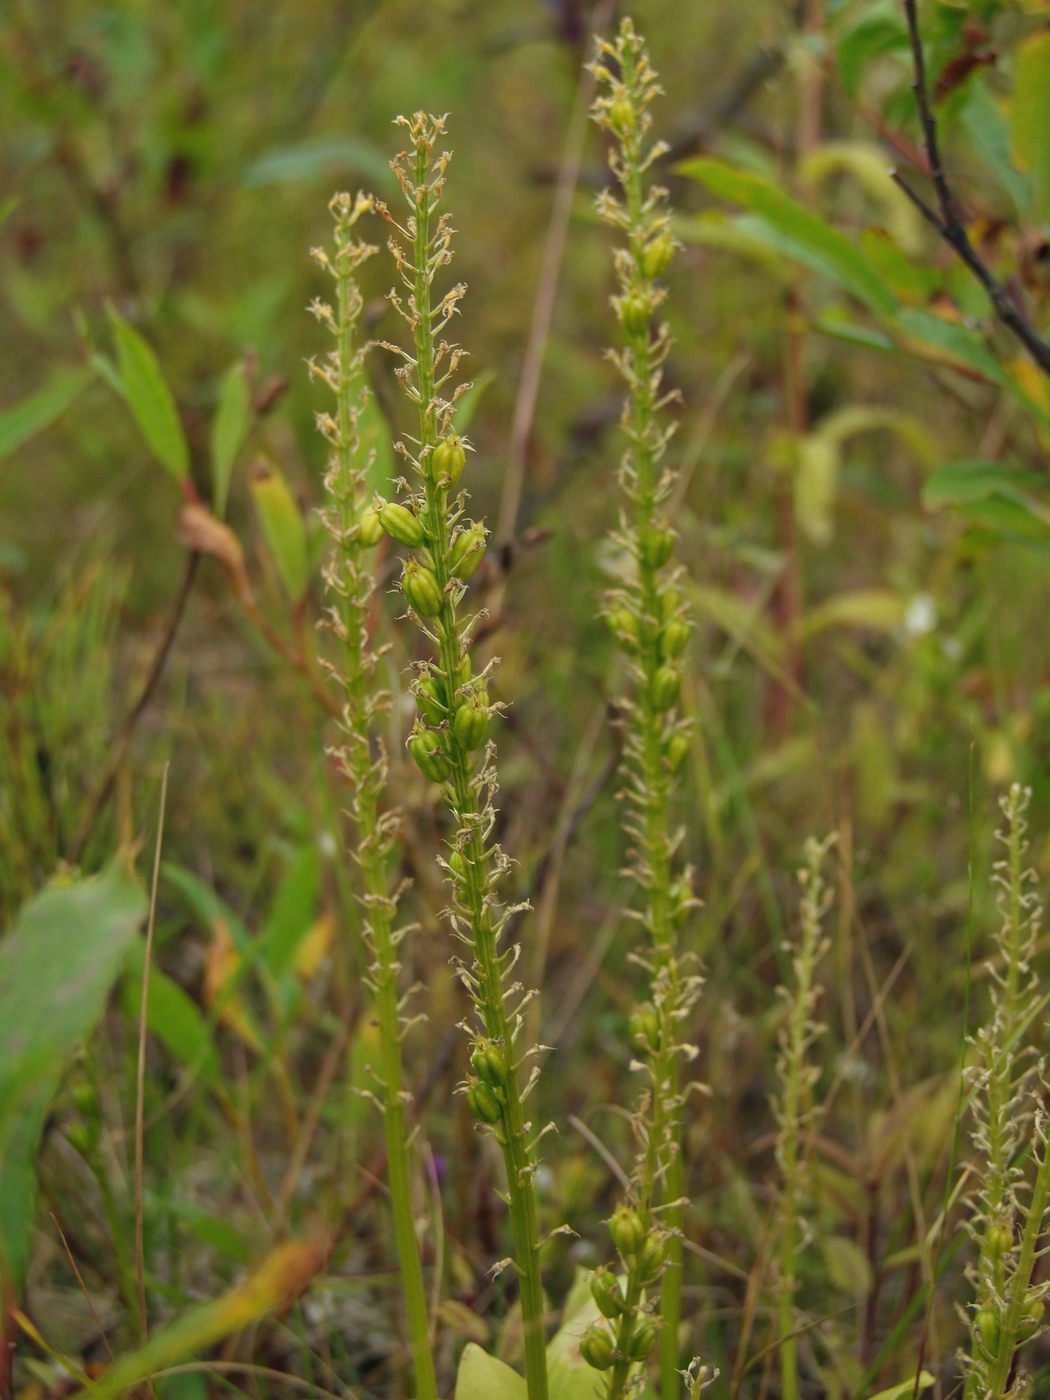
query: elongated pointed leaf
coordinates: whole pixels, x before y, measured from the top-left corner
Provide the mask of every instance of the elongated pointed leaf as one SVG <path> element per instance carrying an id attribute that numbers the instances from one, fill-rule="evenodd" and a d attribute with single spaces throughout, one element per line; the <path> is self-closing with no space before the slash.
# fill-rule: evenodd
<path id="1" fill-rule="evenodd" d="M 162 373 L 154 351 L 142 336 L 112 309 L 110 313 L 118 355 L 119 370 L 126 399 L 146 442 L 161 464 L 178 480 L 186 478 L 189 471 L 189 450 L 172 393 Z"/>
<path id="2" fill-rule="evenodd" d="M 251 396 L 246 367 L 241 360 L 230 367 L 224 378 L 211 432 L 211 459 L 214 514 L 221 520 L 225 515 L 233 466 L 246 437 L 251 419 Z"/>
<path id="3" fill-rule="evenodd" d="M 1009 195 L 1019 216 L 1024 216 L 1031 201 L 1031 189 L 1029 181 L 1016 167 L 1011 157 L 1011 133 L 1007 118 L 983 82 L 976 80 L 970 83 L 965 102 L 960 111 L 960 120 L 978 154 Z"/>
<path id="4" fill-rule="evenodd" d="M 201 1074 L 203 1079 L 211 1079 L 217 1071 L 218 1063 L 208 1025 L 198 1006 L 182 988 L 155 965 L 150 973 L 147 1026 L 173 1055 Z M 131 946 L 124 1004 L 128 1015 L 137 1019 L 140 1013 L 141 1001 L 141 982 L 144 963 L 144 940 L 134 940 Z"/>
<path id="5" fill-rule="evenodd" d="M 29 439 L 52 424 L 76 399 L 92 378 L 91 371 L 81 368 L 66 368 L 56 371 L 47 384 L 21 403 L 0 413 L 0 460 L 8 456 Z"/>
<path id="6" fill-rule="evenodd" d="M 35 1190 L 33 1163 L 45 1111 L 69 1056 L 87 1036 L 98 1018 L 146 906 L 141 890 L 122 869 L 115 867 L 95 879 L 47 889 L 23 908 L 12 931 L 0 941 L 0 1273 L 8 1272 L 17 1280 L 24 1271 L 33 1219 Z"/>
<path id="7" fill-rule="evenodd" d="M 922 496 L 923 505 L 930 509 L 973 502 L 998 494 L 1020 500 L 1022 491 L 1045 488 L 1045 478 L 1042 474 L 981 460 L 966 460 L 946 464 L 932 473 L 925 481 Z"/>
<path id="8" fill-rule="evenodd" d="M 467 1344 L 460 1361 L 455 1390 L 455 1400 L 526 1400 L 527 1393 L 526 1382 L 518 1373 L 497 1358 L 487 1353 L 474 1342 Z"/>
<path id="9" fill-rule="evenodd" d="M 877 1393 L 871 1400 L 904 1400 L 905 1396 L 910 1395 L 917 1389 L 920 1393 L 934 1384 L 934 1377 L 928 1371 L 922 1370 L 919 1375 L 917 1383 L 914 1374 L 905 1381 Z"/>
<path id="10" fill-rule="evenodd" d="M 262 937 L 266 964 L 275 977 L 281 977 L 291 968 L 300 942 L 313 924 L 318 893 L 319 863 L 316 847 L 307 846 L 299 854 L 290 867 L 275 897 Z"/>
<path id="11" fill-rule="evenodd" d="M 892 318 L 898 309 L 896 300 L 875 269 L 848 238 L 804 207 L 771 182 L 713 159 L 702 158 L 684 162 L 676 167 L 678 172 L 700 181 L 719 197 L 761 216 L 780 233 L 817 255 L 832 269 L 842 286 L 880 315 Z"/>
<path id="12" fill-rule="evenodd" d="M 1050 32 L 1042 28 L 1027 38 L 1017 49 L 1015 57 L 1015 78 L 1012 108 L 1012 152 L 1014 164 L 1030 176 L 1032 188 L 1032 214 L 1037 221 L 1050 216 Z"/>
<path id="13" fill-rule="evenodd" d="M 250 477 L 250 487 L 267 548 L 283 584 L 293 602 L 300 602 L 309 584 L 309 570 L 305 526 L 301 512 L 282 475 L 274 465 L 261 461 L 253 467 Z"/>

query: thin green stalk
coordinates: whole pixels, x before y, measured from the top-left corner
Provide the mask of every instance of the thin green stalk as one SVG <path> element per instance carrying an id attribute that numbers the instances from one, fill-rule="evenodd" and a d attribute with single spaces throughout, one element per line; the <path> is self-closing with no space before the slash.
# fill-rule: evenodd
<path id="1" fill-rule="evenodd" d="M 406 120 L 413 148 L 392 163 L 412 212 L 402 227 L 383 205 L 380 210 L 402 235 L 389 243 L 408 296 L 390 295 L 411 329 L 415 354 L 390 346 L 404 361 L 397 374 L 419 411 L 419 433 L 412 450 L 398 444 L 422 484 L 405 505 L 383 504 L 378 515 L 391 535 L 414 551 L 406 562 L 401 586 L 410 609 L 434 648 L 436 660 L 420 664 L 413 688 L 421 710 L 408 746 L 424 776 L 441 784 L 455 827 L 445 865 L 453 892 L 452 922 L 456 934 L 471 951 L 471 963 L 458 968 L 482 1022 L 473 1040 L 467 1098 L 481 1128 L 495 1136 L 504 1155 L 523 1322 L 528 1400 L 547 1400 L 547 1374 L 537 1218 L 533 1182 L 536 1164 L 524 1102 L 538 1071 L 522 1087 L 519 1078 L 526 1055 L 515 1061 L 514 1047 L 521 1025 L 520 987 L 509 984 L 518 949 L 500 950 L 500 937 L 508 915 L 498 903 L 497 885 L 509 862 L 493 841 L 494 745 L 485 742 L 491 708 L 484 676 L 472 677 L 469 644 L 472 621 L 459 618 L 465 582 L 480 561 L 486 535 L 483 526 L 461 520 L 466 496 L 451 497 L 464 467 L 466 445 L 451 431 L 454 405 L 465 384 L 443 399 L 440 392 L 455 372 L 462 352 L 439 339 L 466 288 L 459 284 L 432 305 L 434 277 L 451 259 L 449 215 L 432 222 L 443 189 L 449 154 L 435 155 L 434 143 L 444 133 L 444 120 L 419 113 Z"/>
<path id="2" fill-rule="evenodd" d="M 811 1093 L 820 1071 L 808 1063 L 808 1053 L 820 1030 L 814 1019 L 820 989 L 813 984 L 816 966 L 829 944 L 822 934 L 822 920 L 832 896 L 824 881 L 820 867 L 831 840 L 820 843 L 811 838 L 806 844 L 806 867 L 798 874 L 803 891 L 800 909 L 801 934 L 797 945 L 789 947 L 793 974 L 791 987 L 781 989 L 789 1002 L 788 1021 L 782 1033 L 777 1069 L 783 1088 L 776 1110 L 779 1126 L 776 1155 L 781 1177 L 779 1236 L 778 1318 L 780 1343 L 781 1389 L 784 1400 L 798 1400 L 799 1389 L 794 1301 L 797 1284 L 797 1258 L 801 1245 L 800 1222 L 807 1192 L 804 1132 L 812 1120 Z"/>
<path id="3" fill-rule="evenodd" d="M 615 140 L 609 162 L 623 193 L 619 199 L 606 190 L 598 201 L 599 213 L 625 236 L 614 257 L 619 291 L 612 301 L 623 334 L 623 348 L 611 354 L 628 387 L 621 425 L 629 443 L 618 474 L 627 509 L 614 539 L 630 560 L 630 579 L 606 596 L 605 611 L 617 642 L 631 659 L 632 692 L 625 700 L 626 831 L 632 844 L 632 871 L 646 898 L 639 918 L 648 932 L 648 947 L 636 956 L 649 975 L 649 998 L 632 1017 L 632 1035 L 646 1070 L 647 1088 L 634 1120 L 640 1147 L 627 1198 L 609 1224 L 623 1275 L 622 1284 L 601 1270 L 594 1281 L 594 1295 L 612 1330 L 597 1324 L 584 1336 L 583 1352 L 592 1365 L 606 1372 L 605 1400 L 621 1400 L 658 1339 L 654 1315 L 659 1304 L 661 1394 L 671 1400 L 680 1392 L 678 1335 L 681 1309 L 683 1167 L 681 1062 L 696 1053 L 681 1041 L 682 1025 L 696 1001 L 700 984 L 679 955 L 677 928 L 695 905 L 689 869 L 676 875 L 675 852 L 681 838 L 670 823 L 675 777 L 689 750 L 688 727 L 676 710 L 682 681 L 678 663 L 691 631 L 676 583 L 680 572 L 673 562 L 675 534 L 664 514 L 675 478 L 662 462 L 673 427 L 662 425 L 661 414 L 670 398 L 661 388 L 662 367 L 670 347 L 669 328 L 652 320 L 667 295 L 658 282 L 676 253 L 662 191 L 647 184 L 646 173 L 665 147 L 646 142 L 652 119 L 647 109 L 660 90 L 641 39 L 625 19 L 614 42 L 599 44 L 600 59 L 591 67 L 602 89 L 593 109 L 594 118 Z"/>
<path id="4" fill-rule="evenodd" d="M 372 958 L 368 975 L 380 1034 L 379 1102 L 384 1118 L 390 1198 L 419 1400 L 437 1400 L 437 1385 L 430 1341 L 428 1308 L 413 1207 L 401 1048 L 403 1025 L 399 980 L 398 946 L 406 930 L 395 928 L 397 897 L 389 888 L 388 867 L 397 829 L 397 815 L 380 809 L 388 765 L 381 741 L 373 735 L 373 720 L 388 697 L 372 691 L 371 682 L 376 660 L 368 633 L 368 614 L 375 583 L 367 568 L 367 555 L 383 534 L 367 497 L 367 474 L 371 461 L 362 446 L 358 425 L 367 397 L 362 374 L 362 354 L 353 341 L 362 303 L 354 273 L 376 249 L 357 240 L 353 230 L 359 218 L 374 206 L 370 197 L 337 195 L 330 204 L 335 221 L 333 258 L 319 248 L 313 256 L 336 280 L 336 310 L 317 300 L 310 309 L 333 333 L 336 348 L 321 365 L 311 363 L 311 371 L 334 391 L 337 413 L 319 415 L 318 424 L 333 449 L 326 481 L 325 525 L 336 546 L 324 574 L 332 604 L 327 623 L 341 645 L 341 663 L 328 667 L 344 691 L 345 703 L 340 727 L 342 744 L 333 754 L 351 786 L 351 813 L 357 832 L 356 860 L 361 873 L 364 936 Z"/>

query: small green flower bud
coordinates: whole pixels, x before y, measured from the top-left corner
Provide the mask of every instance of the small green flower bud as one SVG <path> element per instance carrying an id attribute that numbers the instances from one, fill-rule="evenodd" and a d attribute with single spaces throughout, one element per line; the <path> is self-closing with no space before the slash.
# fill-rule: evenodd
<path id="1" fill-rule="evenodd" d="M 681 687 L 681 674 L 674 666 L 664 664 L 653 675 L 650 687 L 650 698 L 655 709 L 660 713 L 669 709 L 677 702 Z"/>
<path id="2" fill-rule="evenodd" d="M 681 619 L 673 619 L 665 625 L 660 636 L 660 648 L 661 656 L 666 660 L 672 660 L 681 655 L 688 643 L 691 631 L 688 623 Z"/>
<path id="3" fill-rule="evenodd" d="M 639 628 L 637 618 L 627 607 L 617 607 L 607 617 L 607 622 L 617 642 L 623 650 L 632 653 L 638 650 Z"/>
<path id="4" fill-rule="evenodd" d="M 385 503 L 379 511 L 378 516 L 384 530 L 399 543 L 412 548 L 418 548 L 423 544 L 425 539 L 423 527 L 418 518 L 407 508 L 397 503 Z"/>
<path id="5" fill-rule="evenodd" d="M 476 522 L 456 536 L 449 553 L 449 569 L 453 576 L 462 580 L 470 578 L 479 566 L 484 554 L 487 532 L 483 524 Z"/>
<path id="6" fill-rule="evenodd" d="M 426 618 L 436 617 L 440 613 L 443 601 L 443 594 L 437 579 L 432 571 L 411 558 L 406 564 L 403 573 L 401 583 L 403 593 L 410 606 L 418 616 Z"/>
<path id="7" fill-rule="evenodd" d="M 488 730 L 488 713 L 484 702 L 472 696 L 457 708 L 453 723 L 453 732 L 458 743 L 469 752 L 479 748 L 485 741 Z"/>
<path id="8" fill-rule="evenodd" d="M 611 1271 L 603 1268 L 595 1272 L 591 1282 L 592 1297 L 601 1314 L 609 1320 L 622 1315 L 625 1309 L 625 1303 L 618 1279 Z"/>
<path id="9" fill-rule="evenodd" d="M 447 717 L 446 710 L 443 702 L 444 688 L 439 678 L 434 676 L 426 676 L 417 683 L 415 694 L 420 711 L 429 724 L 436 726 L 441 725 Z"/>
<path id="10" fill-rule="evenodd" d="M 642 537 L 639 543 L 639 551 L 642 562 L 648 567 L 654 569 L 662 567 L 670 558 L 673 552 L 676 539 L 676 533 L 668 528 L 654 528 L 648 530 Z"/>
<path id="11" fill-rule="evenodd" d="M 413 758 L 425 777 L 434 782 L 440 783 L 445 781 L 451 773 L 451 765 L 448 758 L 441 750 L 440 736 L 432 730 L 420 729 L 409 740 L 409 748 Z"/>
<path id="12" fill-rule="evenodd" d="M 1019 1341 L 1028 1341 L 1039 1331 L 1044 1322 L 1045 1308 L 1044 1299 L 1040 1293 L 1035 1291 L 1030 1291 L 1026 1298 L 1021 1314 L 1019 1330 Z"/>
<path id="13" fill-rule="evenodd" d="M 609 1223 L 609 1228 L 612 1241 L 618 1252 L 624 1256 L 631 1256 L 637 1253 L 645 1243 L 646 1233 L 643 1223 L 637 1212 L 630 1206 L 622 1205 L 615 1212 Z"/>
<path id="14" fill-rule="evenodd" d="M 622 96 L 611 102 L 607 109 L 609 120 L 614 130 L 618 133 L 625 133 L 633 131 L 636 125 L 636 117 L 633 105 L 627 96 Z"/>
<path id="15" fill-rule="evenodd" d="M 689 738 L 684 733 L 675 733 L 668 739 L 665 751 L 665 755 L 668 766 L 673 773 L 679 771 L 692 748 Z"/>
<path id="16" fill-rule="evenodd" d="M 643 253 L 641 263 L 643 274 L 650 280 L 660 277 L 668 270 L 675 256 L 676 248 L 673 240 L 668 233 L 660 233 L 648 244 Z"/>
<path id="17" fill-rule="evenodd" d="M 632 1361 L 643 1361 L 650 1355 L 656 1342 L 656 1328 L 653 1322 L 647 1318 L 643 1318 L 638 1322 L 627 1347 L 627 1357 Z"/>
<path id="18" fill-rule="evenodd" d="M 629 335 L 640 335 L 648 331 L 651 312 L 649 298 L 642 293 L 632 292 L 620 299 L 618 311 L 621 322 Z"/>
<path id="19" fill-rule="evenodd" d="M 459 881 L 464 880 L 467 875 L 468 865 L 465 857 L 460 851 L 456 850 L 451 852 L 448 858 L 447 863 L 455 878 Z"/>
<path id="20" fill-rule="evenodd" d="M 361 545 L 367 548 L 372 548 L 378 545 L 384 534 L 384 528 L 379 515 L 375 510 L 369 508 L 364 511 L 357 523 L 357 539 Z"/>
<path id="21" fill-rule="evenodd" d="M 433 449 L 430 460 L 433 475 L 435 479 L 447 478 L 449 485 L 455 486 L 462 475 L 467 458 L 459 436 L 453 434 L 438 443 Z"/>
<path id="22" fill-rule="evenodd" d="M 1013 1245 L 1013 1232 L 1008 1224 L 1002 1222 L 990 1227 L 986 1236 L 986 1243 L 988 1251 L 993 1257 L 999 1257 L 1010 1250 Z"/>
<path id="23" fill-rule="evenodd" d="M 507 1082 L 508 1076 L 505 1058 L 499 1047 L 491 1042 L 479 1042 L 471 1056 L 471 1065 L 480 1080 L 494 1087 L 503 1087 Z"/>
<path id="24" fill-rule="evenodd" d="M 668 1250 L 666 1241 L 654 1236 L 649 1236 L 638 1257 L 638 1278 L 642 1286 L 647 1286 L 656 1280 L 667 1257 Z"/>
<path id="25" fill-rule="evenodd" d="M 490 1125 L 498 1124 L 502 1116 L 502 1107 L 492 1087 L 481 1080 L 467 1091 L 467 1102 L 474 1116 L 480 1121 Z"/>
<path id="26" fill-rule="evenodd" d="M 672 917 L 677 921 L 683 920 L 693 906 L 694 892 L 690 882 L 683 877 L 675 881 L 671 886 L 669 893 Z"/>
<path id="27" fill-rule="evenodd" d="M 653 1003 L 645 1002 L 636 1007 L 630 1016 L 629 1028 L 632 1041 L 641 1048 L 654 1051 L 659 1047 L 660 1031 L 659 1019 Z"/>
<path id="28" fill-rule="evenodd" d="M 977 1333 L 982 1348 L 988 1356 L 992 1357 L 997 1353 L 1001 1334 L 1000 1321 L 997 1313 L 990 1308 L 981 1310 L 977 1315 L 975 1321 Z"/>
<path id="29" fill-rule="evenodd" d="M 594 1323 L 585 1330 L 579 1341 L 579 1349 L 582 1357 L 592 1368 L 602 1371 L 610 1369 L 613 1363 L 614 1355 L 613 1341 L 607 1330 L 599 1324 Z"/>
<path id="30" fill-rule="evenodd" d="M 681 601 L 679 594 L 674 588 L 665 588 L 660 592 L 658 601 L 661 621 L 666 624 L 674 618 Z"/>

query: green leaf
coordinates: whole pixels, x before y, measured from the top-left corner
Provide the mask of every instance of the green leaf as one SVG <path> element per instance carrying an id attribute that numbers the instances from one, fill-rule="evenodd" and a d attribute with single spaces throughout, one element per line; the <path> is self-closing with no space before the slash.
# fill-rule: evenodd
<path id="1" fill-rule="evenodd" d="M 1030 182 L 1014 165 L 1010 154 L 1011 137 L 1009 124 L 1003 112 L 982 81 L 974 80 L 970 84 L 959 114 L 960 120 L 976 152 L 1009 195 L 1019 216 L 1024 218 L 1031 200 Z"/>
<path id="2" fill-rule="evenodd" d="M 1045 519 L 1033 512 L 1027 504 L 1003 495 L 994 494 L 979 500 L 957 506 L 956 511 L 971 523 L 1006 541 L 1030 545 L 1044 552 L 1050 552 L 1050 526 Z"/>
<path id="3" fill-rule="evenodd" d="M 155 965 L 150 974 L 147 1026 L 173 1055 L 195 1069 L 201 1069 L 203 1078 L 210 1079 L 217 1073 L 218 1067 L 211 1035 L 204 1017 L 195 1002 L 177 983 Z M 128 976 L 125 982 L 124 1006 L 128 1015 L 137 1021 L 140 1014 L 142 977 L 144 962 L 144 940 L 136 940 L 132 944 L 128 960 Z"/>
<path id="4" fill-rule="evenodd" d="M 835 308 L 830 308 L 813 322 L 815 328 L 827 335 L 853 345 L 886 353 L 894 353 L 898 349 L 887 336 L 851 321 Z"/>
<path id="5" fill-rule="evenodd" d="M 19 196 L 10 196 L 0 204 L 0 226 L 2 226 L 10 215 L 18 206 L 21 201 Z"/>
<path id="6" fill-rule="evenodd" d="M 889 234 L 882 228 L 867 228 L 861 235 L 861 249 L 897 297 L 906 304 L 925 304 L 944 284 L 944 274 L 938 269 L 921 266 L 907 256 Z"/>
<path id="7" fill-rule="evenodd" d="M 225 516 L 232 470 L 236 457 L 246 438 L 251 419 L 251 396 L 246 367 L 243 361 L 237 361 L 229 369 L 224 378 L 211 432 L 211 455 L 213 498 L 213 513 L 222 520 Z"/>
<path id="8" fill-rule="evenodd" d="M 799 204 L 776 185 L 757 176 L 737 170 L 717 160 L 701 158 L 684 162 L 676 166 L 677 172 L 701 181 L 717 196 L 759 215 L 780 234 L 822 259 L 842 286 L 880 315 L 891 318 L 898 311 L 898 303 L 875 269 L 855 245 L 837 230 Z"/>
<path id="9" fill-rule="evenodd" d="M 298 603 L 305 595 L 309 582 L 309 570 L 305 524 L 298 506 L 278 468 L 270 463 L 261 460 L 251 470 L 249 484 L 269 554 L 292 601 Z"/>
<path id="10" fill-rule="evenodd" d="M 160 368 L 156 356 L 146 340 L 111 308 L 110 313 L 118 354 L 119 371 L 126 399 L 147 444 L 164 467 L 178 480 L 186 478 L 189 472 L 189 450 L 173 396 Z"/>
<path id="11" fill-rule="evenodd" d="M 250 166 L 243 179 L 244 188 L 254 188 L 279 183 L 327 180 L 348 173 L 366 176 L 373 185 L 389 188 L 392 182 L 388 160 L 378 148 L 363 140 L 352 138 L 317 138 L 294 146 L 275 149 L 262 155 Z"/>
<path id="12" fill-rule="evenodd" d="M 47 1106 L 57 1086 L 65 1062 L 94 1026 L 146 907 L 140 888 L 116 865 L 95 879 L 46 889 L 22 908 L 14 927 L 0 943 L 0 1271 L 20 1279 L 26 1263 L 35 1203 L 34 1159 Z"/>
<path id="13" fill-rule="evenodd" d="M 319 861 L 316 846 L 306 846 L 293 862 L 276 894 L 262 937 L 264 960 L 272 974 L 279 978 L 291 968 L 298 945 L 314 922 L 319 884 Z"/>
<path id="14" fill-rule="evenodd" d="M 190 871 L 172 862 L 163 862 L 162 872 L 166 880 L 178 889 L 208 932 L 212 932 L 217 921 L 225 922 L 236 948 L 243 953 L 253 945 L 254 941 L 243 923 L 230 907 L 217 893 Z"/>
<path id="15" fill-rule="evenodd" d="M 56 371 L 47 384 L 17 406 L 0 412 L 0 460 L 8 456 L 29 439 L 52 424 L 76 399 L 92 378 L 91 371 L 81 368 L 64 368 Z"/>
<path id="16" fill-rule="evenodd" d="M 833 626 L 856 626 L 889 632 L 902 623 L 905 613 L 905 601 L 900 595 L 889 590 L 866 589 L 845 592 L 832 596 L 809 610 L 802 619 L 800 630 L 805 639 Z"/>
<path id="17" fill-rule="evenodd" d="M 202 1241 L 211 1245 L 223 1254 L 239 1263 L 247 1263 L 248 1249 L 243 1234 L 222 1218 L 202 1210 L 186 1211 L 188 1228 Z"/>
<path id="18" fill-rule="evenodd" d="M 522 1377 L 503 1362 L 487 1353 L 475 1343 L 469 1342 L 461 1357 L 457 1375 L 454 1400 L 526 1400 L 527 1394 L 526 1382 Z"/>
<path id="19" fill-rule="evenodd" d="M 1023 41 L 1015 51 L 1015 77 L 1011 116 L 1012 150 L 1014 164 L 1032 178 L 1032 216 L 1037 222 L 1050 216 L 1050 31 L 1040 29 Z"/>
<path id="20" fill-rule="evenodd" d="M 977 373 L 983 378 L 1017 393 L 1017 388 L 1003 371 L 1002 367 L 977 335 L 963 326 L 947 321 L 921 308 L 912 307 L 902 310 L 896 318 L 896 326 L 907 337 L 937 351 L 939 355 Z"/>
<path id="21" fill-rule="evenodd" d="M 924 1370 L 920 1372 L 917 1383 L 914 1374 L 903 1382 L 877 1393 L 871 1400 L 901 1400 L 917 1391 L 921 1392 L 934 1384 L 934 1376 Z"/>
<path id="22" fill-rule="evenodd" d="M 856 95 L 864 68 L 872 60 L 907 48 L 908 40 L 906 28 L 898 16 L 883 12 L 867 16 L 851 29 L 840 42 L 837 48 L 836 57 L 843 86 L 850 95 Z"/>
<path id="23" fill-rule="evenodd" d="M 1046 479 L 1042 474 L 982 460 L 966 460 L 947 464 L 934 471 L 925 481 L 922 494 L 922 504 L 929 509 L 975 502 L 996 494 L 1008 496 L 1016 500 L 1023 499 L 1020 493 L 1025 490 L 1045 487 Z"/>

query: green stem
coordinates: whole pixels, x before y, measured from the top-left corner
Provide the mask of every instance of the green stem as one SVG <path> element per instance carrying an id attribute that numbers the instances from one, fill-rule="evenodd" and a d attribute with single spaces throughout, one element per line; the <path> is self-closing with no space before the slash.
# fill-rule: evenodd
<path id="1" fill-rule="evenodd" d="M 998 1350 L 991 1370 L 987 1392 L 987 1400 L 1002 1400 L 1006 1393 L 1012 1363 L 1019 1341 L 1027 1295 L 1036 1259 L 1037 1250 L 1050 1200 L 1050 1152 L 1044 1142 L 1027 1215 L 1016 1269 L 1013 1276 L 1008 1306 L 1002 1324 Z"/>

